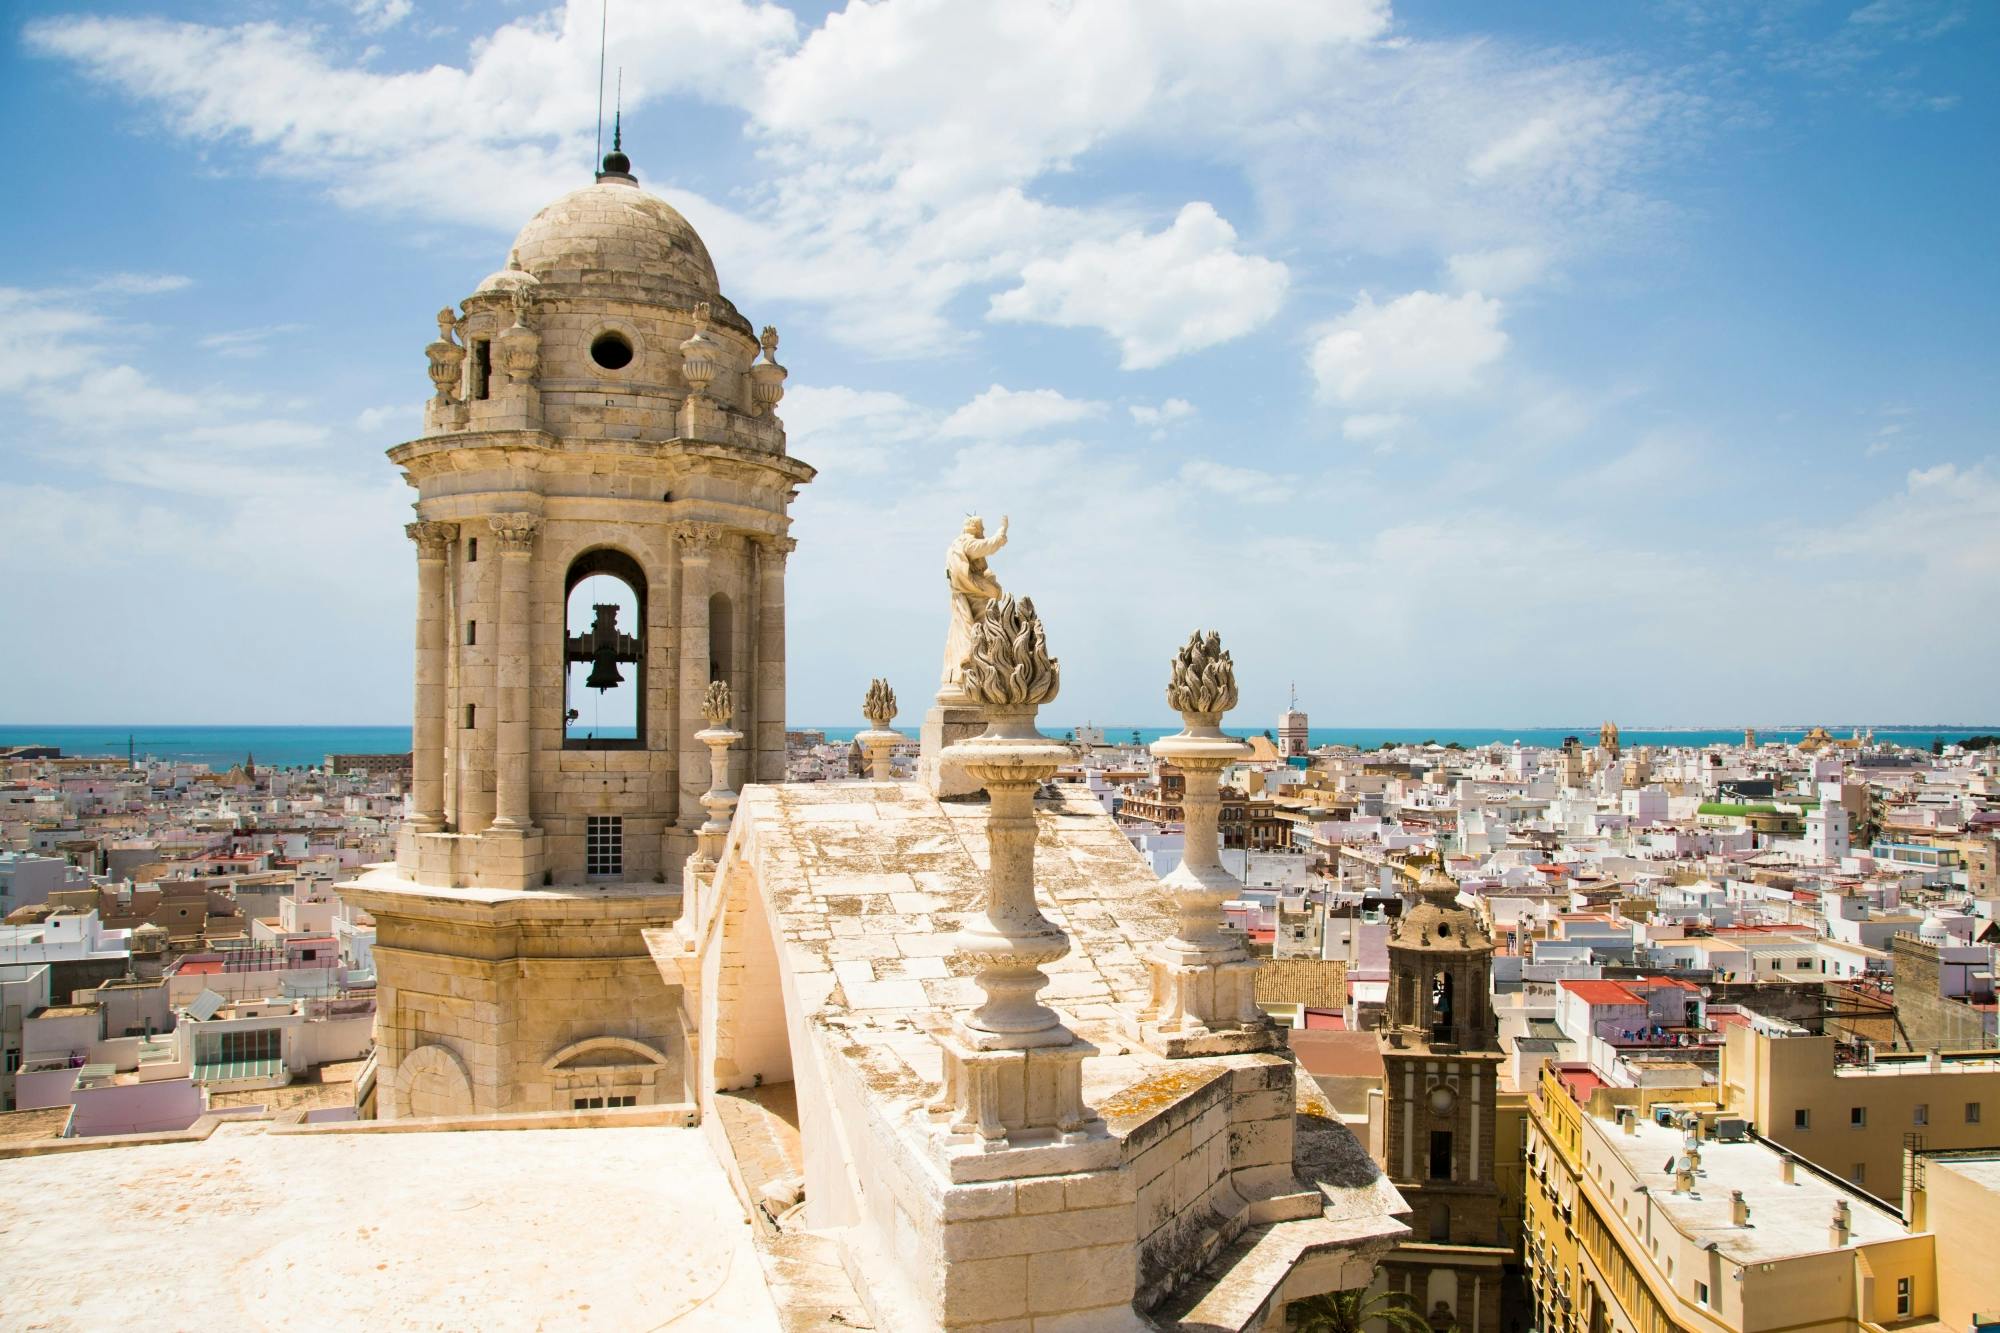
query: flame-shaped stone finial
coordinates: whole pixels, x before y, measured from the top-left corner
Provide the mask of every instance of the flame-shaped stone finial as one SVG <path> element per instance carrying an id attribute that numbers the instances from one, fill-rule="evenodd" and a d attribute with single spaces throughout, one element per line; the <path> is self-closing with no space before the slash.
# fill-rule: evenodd
<path id="1" fill-rule="evenodd" d="M 1221 647 L 1219 633 L 1196 631 L 1175 657 L 1166 693 L 1170 708 L 1185 714 L 1219 715 L 1234 708 L 1239 700 L 1231 655 Z"/>
<path id="2" fill-rule="evenodd" d="M 1003 596 L 989 603 L 973 624 L 970 647 L 963 667 L 962 688 L 974 703 L 990 708 L 1040 707 L 1055 699 L 1059 689 L 1059 662 L 1048 653 L 1044 629 L 1029 597 Z"/>
<path id="3" fill-rule="evenodd" d="M 864 699 L 862 713 L 877 730 L 886 729 L 898 712 L 898 703 L 895 693 L 885 678 L 876 678 L 871 681 Z"/>
<path id="4" fill-rule="evenodd" d="M 701 715 L 714 727 L 720 728 L 728 723 L 733 713 L 733 706 L 730 689 L 726 681 L 716 680 L 709 684 L 701 706 Z"/>

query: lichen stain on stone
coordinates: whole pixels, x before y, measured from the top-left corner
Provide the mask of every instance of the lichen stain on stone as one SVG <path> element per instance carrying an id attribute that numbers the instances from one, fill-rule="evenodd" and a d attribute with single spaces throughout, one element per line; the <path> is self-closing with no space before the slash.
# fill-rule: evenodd
<path id="1" fill-rule="evenodd" d="M 1195 1064 L 1164 1068 L 1150 1073 L 1099 1103 L 1098 1114 L 1108 1122 L 1138 1120 L 1168 1107 L 1196 1088 L 1212 1080 L 1218 1071 L 1206 1065 Z"/>

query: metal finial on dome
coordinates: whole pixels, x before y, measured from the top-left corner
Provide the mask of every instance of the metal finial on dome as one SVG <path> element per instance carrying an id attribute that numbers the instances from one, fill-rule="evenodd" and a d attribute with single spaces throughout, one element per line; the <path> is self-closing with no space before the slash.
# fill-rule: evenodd
<path id="1" fill-rule="evenodd" d="M 596 175 L 596 180 L 601 183 L 612 181 L 623 183 L 636 184 L 636 177 L 632 174 L 630 158 L 622 152 L 622 67 L 618 76 L 618 87 L 614 110 L 614 130 L 613 149 L 602 158 L 602 168 Z"/>

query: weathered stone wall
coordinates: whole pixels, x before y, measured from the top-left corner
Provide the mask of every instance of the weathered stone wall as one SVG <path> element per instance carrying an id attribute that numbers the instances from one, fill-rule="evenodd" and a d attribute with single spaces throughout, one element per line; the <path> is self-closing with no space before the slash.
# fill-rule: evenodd
<path id="1" fill-rule="evenodd" d="M 1977 1048 L 1987 1044 L 1983 1013 L 1971 1005 L 1942 995 L 1940 980 L 1940 952 L 1937 946 L 1906 933 L 1893 936 L 1896 1028 L 1900 1042 L 1914 1050 Z"/>
<path id="2" fill-rule="evenodd" d="M 568 1110 L 576 1097 L 632 1095 L 640 1106 L 679 1101 L 686 1095 L 678 1004 L 643 945 L 640 929 L 664 925 L 678 912 L 678 896 L 668 893 L 568 899 L 538 896 L 527 909 L 517 896 L 495 902 L 442 890 L 420 893 L 369 885 L 365 878 L 341 889 L 374 916 L 378 929 L 377 1058 L 380 1117 Z M 463 1071 L 463 1098 L 453 1095 L 449 1062 Z M 414 1058 L 419 1066 L 406 1073 L 402 1064 Z"/>

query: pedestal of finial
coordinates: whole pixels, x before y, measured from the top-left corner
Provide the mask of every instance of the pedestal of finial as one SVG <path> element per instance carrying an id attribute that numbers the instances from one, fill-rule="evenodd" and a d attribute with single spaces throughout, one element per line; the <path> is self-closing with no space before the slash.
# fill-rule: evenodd
<path id="1" fill-rule="evenodd" d="M 920 734 L 920 752 L 918 779 L 934 797 L 944 798 L 976 794 L 982 788 L 946 751 L 980 734 L 984 730 L 985 716 L 979 707 L 954 691 L 949 699 L 941 690 L 938 700 L 927 712 Z"/>
<path id="2" fill-rule="evenodd" d="M 697 828 L 697 846 L 685 864 L 684 893 L 714 873 L 726 840 L 738 795 L 729 785 L 728 754 L 730 747 L 742 738 L 741 733 L 723 724 L 696 733 L 694 738 L 710 749 L 711 785 L 699 799 L 709 818 Z"/>
<path id="3" fill-rule="evenodd" d="M 983 1002 L 933 1033 L 944 1053 L 945 1084 L 931 1111 L 947 1156 L 1081 1141 L 1103 1130 L 1081 1101 L 1081 1063 L 1097 1049 L 1075 1037 L 1056 1012 L 1036 999 L 1049 980 L 1041 968 L 1070 952 L 1068 934 L 1042 914 L 1034 898 L 1035 794 L 1069 754 L 1034 728 L 1034 707 L 989 708 L 987 729 L 979 736 L 950 747 L 944 756 L 987 792 L 988 881 L 984 910 L 969 919 L 954 939 L 957 954 L 973 963 Z"/>
<path id="4" fill-rule="evenodd" d="M 1126 1021 L 1133 1036 L 1148 1048 L 1170 1058 L 1269 1050 L 1281 1044 L 1277 1028 L 1255 1004 L 1255 966 L 1239 936 L 1227 931 L 1222 907 L 1242 886 L 1221 864 L 1218 849 L 1219 781 L 1222 769 L 1251 756 L 1250 746 L 1220 732 L 1218 714 L 1184 714 L 1184 731 L 1152 745 L 1155 756 L 1178 767 L 1184 775 L 1184 850 L 1180 865 L 1161 882 L 1177 917 L 1175 934 L 1153 946 L 1148 956 L 1152 982 L 1146 1004 Z"/>
<path id="5" fill-rule="evenodd" d="M 931 1030 L 943 1053 L 944 1081 L 938 1097 L 926 1110 L 933 1154 L 954 1183 L 1025 1174 L 1058 1174 L 1115 1167 L 1120 1145 L 1108 1135 L 1103 1121 L 1082 1101 L 1082 1063 L 1099 1049 L 1062 1029 L 1064 1042 L 1022 1049 L 988 1047 L 960 1021 Z"/>
<path id="6" fill-rule="evenodd" d="M 901 733 L 884 725 L 876 725 L 857 734 L 855 739 L 868 763 L 868 776 L 874 781 L 887 781 L 893 778 L 891 759 L 895 746 L 904 739 Z"/>

